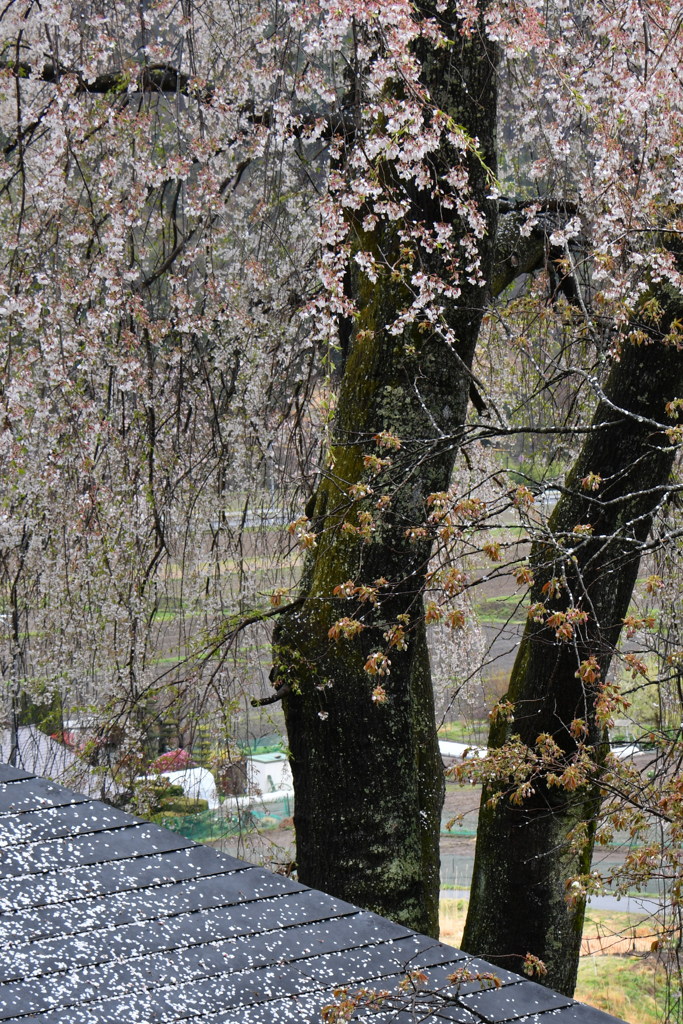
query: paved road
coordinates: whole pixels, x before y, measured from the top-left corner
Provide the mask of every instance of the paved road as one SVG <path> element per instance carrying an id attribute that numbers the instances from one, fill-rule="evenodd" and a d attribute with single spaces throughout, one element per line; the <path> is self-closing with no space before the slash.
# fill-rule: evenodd
<path id="1" fill-rule="evenodd" d="M 613 895 L 593 896 L 588 902 L 593 909 L 618 911 L 626 913 L 649 915 L 657 912 L 662 905 L 659 900 L 650 896 L 633 896 L 617 898 Z M 440 892 L 441 899 L 469 899 L 469 889 L 445 889 Z"/>

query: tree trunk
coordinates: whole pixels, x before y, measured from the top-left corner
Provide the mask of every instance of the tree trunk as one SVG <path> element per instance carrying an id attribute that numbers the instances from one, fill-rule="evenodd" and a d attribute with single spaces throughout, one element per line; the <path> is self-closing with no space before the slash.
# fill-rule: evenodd
<path id="1" fill-rule="evenodd" d="M 298 873 L 302 881 L 434 936 L 438 934 L 439 836 L 444 782 L 435 726 L 432 688 L 421 601 L 431 550 L 430 540 L 406 534 L 425 522 L 427 495 L 447 489 L 456 449 L 454 438 L 464 423 L 470 384 L 469 369 L 487 296 L 487 285 L 463 280 L 460 298 L 448 300 L 444 316 L 458 341 L 451 349 L 433 331 L 411 327 L 399 338 L 386 330 L 409 300 L 408 286 L 386 269 L 373 284 L 351 258 L 347 287 L 358 312 L 349 334 L 333 440 L 310 518 L 317 540 L 308 557 L 302 584 L 303 604 L 277 624 L 273 657 L 278 682 L 293 686 L 284 703 L 294 783 Z M 443 15 L 452 37 L 452 47 L 420 53 L 424 81 L 435 104 L 478 138 L 482 160 L 494 170 L 495 84 L 494 51 L 482 32 L 460 35 L 451 9 Z M 486 234 L 478 242 L 483 281 L 490 278 L 496 207 L 487 197 L 490 182 L 479 158 L 468 156 L 472 192 L 486 220 Z M 400 242 L 391 223 L 371 237 L 363 234 L 359 217 L 349 227 L 351 250 L 375 248 L 386 268 L 401 262 Z M 413 220 L 432 223 L 447 218 L 464 234 L 455 211 L 442 209 L 427 190 L 399 183 L 410 200 Z M 372 441 L 383 430 L 401 439 L 401 448 L 390 453 L 391 463 L 374 476 L 363 463 L 366 454 L 388 455 Z M 365 627 L 358 635 L 331 641 L 328 630 L 342 617 L 356 617 Z M 334 588 L 346 582 L 377 589 L 377 602 L 335 595 Z M 459 157 L 444 145 L 433 165 L 435 178 L 441 180 Z M 391 673 L 370 675 L 364 666 L 375 652 L 388 654 Z M 386 640 L 389 628 L 405 625 L 407 650 Z M 373 496 L 352 502 L 348 488 L 358 484 L 373 487 Z M 363 528 L 364 517 L 372 516 L 375 526 L 365 537 L 352 531 Z M 438 256 L 421 253 L 422 266 L 434 270 Z M 421 4 L 420 14 L 435 16 L 435 4 Z M 380 514 L 375 503 L 382 494 L 391 498 Z M 382 171 L 391 180 L 394 168 L 387 164 Z"/>
<path id="2" fill-rule="evenodd" d="M 626 340 L 619 360 L 612 367 L 588 437 L 567 481 L 567 488 L 551 516 L 547 540 L 535 542 L 531 552 L 532 602 L 544 602 L 549 614 L 572 607 L 588 612 L 586 624 L 575 623 L 573 637 L 562 641 L 546 622 L 528 621 L 511 676 L 507 698 L 515 708 L 513 721 L 493 721 L 488 745 L 498 748 L 515 735 L 533 749 L 540 734 L 550 734 L 561 749 L 566 765 L 577 752 L 577 729 L 569 727 L 574 720 L 584 720 L 587 729 L 586 742 L 598 767 L 606 751 L 606 733 L 595 708 L 600 688 L 578 674 L 579 665 L 593 656 L 604 681 L 627 612 L 654 511 L 665 498 L 675 451 L 665 432 L 651 422 L 666 423 L 665 403 L 680 395 L 683 384 L 683 352 L 661 338 L 679 312 L 669 309 L 658 339 L 639 346 Z M 473 882 L 462 948 L 509 969 L 519 970 L 527 952 L 543 959 L 549 971 L 543 982 L 567 995 L 574 991 L 585 908 L 583 900 L 569 906 L 565 898 L 567 878 L 590 870 L 601 787 L 595 779 L 577 789 L 548 785 L 544 773 L 532 782 L 533 791 L 518 807 L 505 796 L 496 803 L 486 803 L 498 790 L 485 787 L 479 820 Z M 585 828 L 585 844 L 577 846 L 568 841 L 569 833 L 578 826 Z M 562 586 L 552 601 L 543 587 L 555 578 Z M 578 524 L 592 527 L 592 536 L 573 532 Z M 602 479 L 582 483 L 591 472 Z"/>

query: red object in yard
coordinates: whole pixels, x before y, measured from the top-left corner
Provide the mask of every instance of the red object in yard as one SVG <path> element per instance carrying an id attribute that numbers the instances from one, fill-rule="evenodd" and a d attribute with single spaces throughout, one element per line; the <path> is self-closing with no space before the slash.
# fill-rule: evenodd
<path id="1" fill-rule="evenodd" d="M 50 738 L 71 748 L 75 748 L 77 744 L 75 734 L 70 731 L 64 731 L 62 732 L 57 732 L 50 734 Z"/>
<path id="2" fill-rule="evenodd" d="M 156 759 L 150 766 L 151 771 L 160 773 L 183 770 L 192 766 L 192 759 L 190 753 L 182 748 L 179 748 L 174 750 L 165 752 Z"/>

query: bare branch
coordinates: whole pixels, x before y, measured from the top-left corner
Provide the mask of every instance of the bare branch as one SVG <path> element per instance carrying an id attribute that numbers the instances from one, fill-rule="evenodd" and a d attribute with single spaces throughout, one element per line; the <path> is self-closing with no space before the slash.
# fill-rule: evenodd
<path id="1" fill-rule="evenodd" d="M 291 693 L 292 689 L 291 685 L 288 683 L 283 683 L 277 688 L 275 693 L 265 698 L 251 698 L 250 702 L 252 707 L 261 707 L 275 703 L 282 700 Z"/>

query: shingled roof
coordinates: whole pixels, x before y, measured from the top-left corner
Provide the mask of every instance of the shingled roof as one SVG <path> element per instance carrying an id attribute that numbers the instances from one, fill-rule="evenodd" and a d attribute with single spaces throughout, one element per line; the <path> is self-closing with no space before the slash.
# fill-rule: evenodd
<path id="1" fill-rule="evenodd" d="M 366 911 L 258 867 L 252 866 L 22 770 L 0 765 L 0 949 L 0 1020 L 51 1024 L 153 1024 L 184 1021 L 203 1024 L 314 1024 L 338 984 L 391 987 L 409 970 L 424 968 L 434 986 L 469 961 L 465 954 Z M 470 970 L 494 970 L 504 984 L 498 989 L 480 990 L 477 984 L 465 985 L 458 1004 L 419 1020 L 474 1024 L 525 1021 L 536 1024 L 613 1024 L 617 1019 L 550 991 L 534 982 L 476 960 L 469 963 Z M 371 1020 L 409 1022 L 414 1017 L 403 1012 L 372 1015 Z"/>

